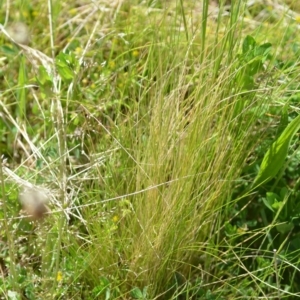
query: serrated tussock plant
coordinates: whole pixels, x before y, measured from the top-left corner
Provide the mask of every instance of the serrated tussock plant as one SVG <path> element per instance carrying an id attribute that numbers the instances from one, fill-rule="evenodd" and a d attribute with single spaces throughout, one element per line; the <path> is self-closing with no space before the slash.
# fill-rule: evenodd
<path id="1" fill-rule="evenodd" d="M 226 207 L 232 191 L 233 184 L 240 174 L 242 166 L 256 141 L 251 138 L 251 133 L 256 122 L 253 111 L 261 109 L 255 98 L 255 90 L 248 91 L 243 89 L 240 79 L 238 55 L 240 48 L 234 39 L 240 37 L 239 19 L 242 14 L 241 2 L 233 8 L 234 15 L 217 41 L 208 37 L 201 25 L 198 31 L 185 35 L 185 39 L 177 40 L 177 30 L 168 33 L 170 42 L 166 45 L 164 32 L 153 36 L 153 40 L 147 47 L 147 61 L 143 66 L 145 75 L 138 97 L 138 103 L 133 109 L 125 127 L 120 126 L 115 136 L 122 147 L 120 155 L 122 179 L 113 183 L 123 191 L 128 207 L 128 214 L 124 214 L 119 223 L 118 234 L 113 237 L 109 234 L 109 241 L 105 240 L 102 231 L 94 232 L 96 241 L 100 241 L 90 246 L 95 252 L 104 250 L 106 254 L 101 253 L 99 263 L 93 259 L 93 271 L 96 275 L 99 268 L 110 269 L 114 264 L 111 259 L 106 260 L 106 267 L 102 265 L 104 257 L 114 252 L 120 265 L 115 265 L 116 271 L 126 282 L 141 286 L 148 285 L 152 295 L 164 294 L 173 283 L 175 274 L 181 274 L 185 278 L 190 278 L 193 268 L 206 257 L 203 266 L 209 274 L 211 268 L 209 261 L 213 258 L 217 260 L 218 250 L 217 245 L 212 252 L 209 244 L 217 244 L 219 231 L 226 219 Z M 132 196 L 135 191 L 146 190 Z M 201 49 L 204 37 L 206 46 Z M 95 228 L 93 222 L 87 226 Z M 222 22 L 221 16 L 217 22 Z"/>

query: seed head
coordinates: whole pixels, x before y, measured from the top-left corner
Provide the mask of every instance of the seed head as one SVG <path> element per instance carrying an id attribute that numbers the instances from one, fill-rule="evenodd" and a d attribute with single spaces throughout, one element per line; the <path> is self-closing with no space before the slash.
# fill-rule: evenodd
<path id="1" fill-rule="evenodd" d="M 20 202 L 22 205 L 23 210 L 28 217 L 29 217 L 33 220 L 37 220 L 42 219 L 45 215 L 45 214 L 50 212 L 50 210 L 48 206 L 47 207 L 48 200 L 47 195 L 41 190 L 39 190 L 35 188 L 27 188 L 20 192 L 19 197 Z"/>

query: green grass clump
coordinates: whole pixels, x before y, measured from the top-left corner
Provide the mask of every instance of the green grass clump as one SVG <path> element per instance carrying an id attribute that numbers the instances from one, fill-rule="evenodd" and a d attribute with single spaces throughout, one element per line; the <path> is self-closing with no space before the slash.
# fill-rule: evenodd
<path id="1" fill-rule="evenodd" d="M 283 3 L 268 8 L 260 3 L 250 5 L 243 1 L 211 3 L 205 0 L 201 5 L 179 1 L 102 1 L 95 3 L 49 2 L 48 6 L 37 1 L 30 1 L 3 6 L 1 17 L 7 29 L 2 36 L 1 56 L 6 63 L 1 70 L 2 84 L 0 132 L 2 159 L 0 176 L 2 201 L 1 221 L 0 292 L 8 299 L 245 299 L 296 297 L 299 292 L 296 253 L 286 246 L 298 232 L 290 232 L 292 221 L 299 216 L 289 211 L 284 218 L 281 214 L 291 192 L 280 180 L 292 177 L 283 173 L 285 156 L 266 181 L 264 170 L 277 163 L 263 158 L 272 142 L 284 140 L 284 130 L 295 116 L 297 101 L 291 95 L 298 87 L 297 47 L 292 31 L 297 25 L 297 18 L 291 21 L 287 16 L 291 13 Z M 26 193 L 26 189 L 36 189 L 47 196 L 51 211 L 40 221 L 29 219 L 19 212 L 18 193 L 40 198 L 36 192 Z M 27 24 L 30 37 L 19 42 L 12 32 L 16 25 Z M 289 137 L 288 148 L 297 153 L 297 143 L 293 144 L 294 131 Z M 294 54 L 284 51 L 293 43 Z M 33 211 L 36 199 L 26 209 Z"/>

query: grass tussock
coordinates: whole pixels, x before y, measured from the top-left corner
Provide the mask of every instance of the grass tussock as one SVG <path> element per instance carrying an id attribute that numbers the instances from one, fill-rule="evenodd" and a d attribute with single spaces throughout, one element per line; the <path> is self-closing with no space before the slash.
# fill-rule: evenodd
<path id="1" fill-rule="evenodd" d="M 204 0 L 203 5 L 173 1 L 99 1 L 95 3 L 70 2 L 42 4 L 38 2 L 6 5 L 2 13 L 4 21 L 1 52 L 8 65 L 2 66 L 0 135 L 2 156 L 1 173 L 1 223 L 0 241 L 3 247 L 0 253 L 1 289 L 4 295 L 18 299 L 132 299 L 212 299 L 285 295 L 279 279 L 281 270 L 278 265 L 270 264 L 275 268 L 276 280 L 272 282 L 273 268 L 262 274 L 251 268 L 249 252 L 259 252 L 270 233 L 268 225 L 246 233 L 233 227 L 238 216 L 243 215 L 245 225 L 248 217 L 243 214 L 252 201 L 251 186 L 258 169 L 245 171 L 245 165 L 255 165 L 259 160 L 257 152 L 263 141 L 274 135 L 268 124 L 277 124 L 273 108 L 284 106 L 276 100 L 286 93 L 286 87 L 296 82 L 295 71 L 279 70 L 279 56 L 291 36 L 285 25 L 289 15 L 298 11 L 295 6 L 286 14 L 276 6 L 267 9 L 258 0 L 255 6 L 240 0 L 230 3 Z M 29 37 L 18 39 L 14 34 L 15 25 L 24 27 L 22 32 Z M 275 38 L 268 22 L 282 35 Z M 275 46 L 268 43 L 267 35 L 279 42 Z M 19 191 L 25 212 L 19 212 Z M 289 84 L 282 86 L 283 77 L 290 79 Z M 38 202 L 43 211 L 34 213 Z M 10 26 L 9 18 L 19 21 Z M 283 2 L 279 8 L 287 8 Z M 49 203 L 39 200 L 45 197 Z"/>

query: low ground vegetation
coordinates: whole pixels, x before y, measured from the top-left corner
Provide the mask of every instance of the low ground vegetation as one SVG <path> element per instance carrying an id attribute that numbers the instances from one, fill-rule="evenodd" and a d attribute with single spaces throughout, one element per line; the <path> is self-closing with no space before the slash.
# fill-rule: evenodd
<path id="1" fill-rule="evenodd" d="M 300 297 L 299 251 L 300 247 L 299 196 L 299 103 L 300 6 L 297 1 L 158 1 L 77 1 L 14 1 L 1 4 L 0 85 L 1 208 L 0 213 L 0 299 L 295 299 Z"/>

